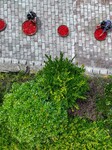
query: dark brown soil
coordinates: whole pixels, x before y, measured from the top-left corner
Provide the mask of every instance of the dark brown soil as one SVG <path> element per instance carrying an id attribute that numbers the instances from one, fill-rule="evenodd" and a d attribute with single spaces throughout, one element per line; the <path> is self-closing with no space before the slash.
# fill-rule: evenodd
<path id="1" fill-rule="evenodd" d="M 97 101 L 99 96 L 101 97 L 103 96 L 105 83 L 109 82 L 109 79 L 107 78 L 103 79 L 105 78 L 96 77 L 89 79 L 90 92 L 89 90 L 87 93 L 87 99 L 85 100 L 77 100 L 77 105 L 78 103 L 79 108 L 78 110 L 74 108 L 72 111 L 70 108 L 69 113 L 69 114 L 75 116 L 79 116 L 87 118 L 93 121 L 95 121 L 101 114 L 97 111 L 96 102 Z"/>

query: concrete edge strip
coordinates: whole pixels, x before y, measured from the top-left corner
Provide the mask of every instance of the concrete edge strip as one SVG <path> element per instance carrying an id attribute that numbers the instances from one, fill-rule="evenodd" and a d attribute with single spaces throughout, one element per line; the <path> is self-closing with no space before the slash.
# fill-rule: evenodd
<path id="1" fill-rule="evenodd" d="M 85 66 L 85 68 L 86 72 L 92 75 L 97 75 L 95 74 L 104 75 L 112 75 L 112 69 L 101 68 L 97 68 Z"/>
<path id="2" fill-rule="evenodd" d="M 29 66 L 33 72 L 35 72 L 41 69 L 44 65 L 44 63 L 42 63 L 39 61 L 34 61 L 20 60 L 16 59 L 4 58 L 0 58 L 0 72 L 17 72 L 21 70 L 25 70 L 27 65 L 28 66 Z M 94 74 L 98 75 L 96 74 L 103 75 L 112 75 L 112 69 L 100 68 L 85 66 L 84 67 L 85 69 L 87 74 L 92 75 L 96 75 Z"/>

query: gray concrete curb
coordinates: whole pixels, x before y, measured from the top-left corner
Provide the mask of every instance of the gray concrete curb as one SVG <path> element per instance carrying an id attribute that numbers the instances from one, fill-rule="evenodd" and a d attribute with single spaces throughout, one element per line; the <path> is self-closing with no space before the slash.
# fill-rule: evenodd
<path id="1" fill-rule="evenodd" d="M 38 61 L 32 61 L 22 60 L 3 58 L 5 59 L 1 58 L 0 59 L 0 72 L 14 72 L 25 71 L 27 66 L 31 67 L 30 68 L 31 73 L 32 72 L 36 72 L 41 69 L 42 69 L 43 65 L 44 67 L 44 63 L 45 62 L 41 63 Z M 96 68 L 93 67 L 85 66 L 86 74 L 91 75 L 96 75 L 94 74 L 101 75 L 112 75 L 112 69 L 98 68 L 94 67 Z M 75 60 L 73 62 L 75 65 Z"/>

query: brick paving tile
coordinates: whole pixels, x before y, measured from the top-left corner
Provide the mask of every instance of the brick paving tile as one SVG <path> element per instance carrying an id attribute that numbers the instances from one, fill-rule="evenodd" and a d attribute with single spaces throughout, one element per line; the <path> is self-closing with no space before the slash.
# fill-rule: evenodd
<path id="1" fill-rule="evenodd" d="M 61 51 L 65 53 L 65 56 L 71 59 L 76 55 L 74 62 L 78 61 L 79 65 L 84 64 L 86 68 L 86 70 L 90 73 L 112 74 L 112 33 L 109 33 L 107 39 L 101 42 L 95 40 L 93 35 L 95 28 L 96 24 L 97 24 L 104 19 L 112 19 L 112 1 L 110 0 L 107 1 L 103 0 L 76 0 L 78 1 L 72 0 L 29 0 L 0 0 L 0 18 L 6 19 L 7 27 L 4 31 L 0 32 L 0 66 L 8 65 L 8 70 L 10 70 L 10 65 L 17 65 L 17 71 L 18 69 L 18 64 L 20 69 L 24 65 L 28 65 L 34 69 L 41 68 L 44 64 L 45 54 L 51 55 L 54 59 L 55 56 L 59 56 L 60 52 Z M 24 35 L 21 28 L 22 24 L 26 19 L 26 16 L 29 10 L 32 10 L 37 13 L 38 19 L 38 32 L 33 36 L 28 36 Z M 62 24 L 69 26 L 70 33 L 68 37 L 64 38 L 60 37 L 57 32 L 57 28 Z M 2 71 L 4 67 L 0 67 L 0 71 Z"/>

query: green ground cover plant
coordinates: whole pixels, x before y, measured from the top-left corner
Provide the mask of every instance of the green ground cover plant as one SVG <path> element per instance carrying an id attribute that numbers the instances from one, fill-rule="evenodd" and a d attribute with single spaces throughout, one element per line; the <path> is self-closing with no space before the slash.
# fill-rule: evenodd
<path id="1" fill-rule="evenodd" d="M 24 83 L 21 83 L 22 77 L 16 80 L 13 78 L 14 83 L 9 86 L 10 87 L 8 91 L 4 92 L 6 89 L 3 90 L 4 93 L 2 97 L 3 104 L 0 107 L 0 126 L 2 130 L 0 130 L 0 149 L 7 150 L 59 150 L 57 149 L 64 150 L 112 150 L 112 138 L 110 134 L 110 126 L 106 128 L 105 125 L 104 118 L 92 121 L 83 117 L 75 116 L 69 114 L 68 109 L 74 110 L 74 108 L 78 110 L 81 109 L 77 102 L 78 100 L 83 101 L 87 101 L 88 96 L 87 95 L 91 89 L 90 90 L 91 86 L 89 86 L 88 78 L 84 75 L 84 71 L 85 71 L 83 66 L 79 68 L 77 65 L 73 65 L 71 61 L 64 57 L 61 52 L 59 59 L 57 56 L 53 61 L 50 56 L 46 56 L 48 60 L 45 63 L 45 67 L 34 76 L 29 75 L 29 79 L 33 79 L 28 81 L 28 76 L 23 78 L 25 78 Z M 110 86 L 105 86 L 105 95 L 106 99 L 110 101 L 107 106 L 111 111 L 111 95 L 107 94 L 111 92 Z M 110 122 L 111 118 L 108 113 L 110 113 L 108 109 L 104 111 Z M 100 96 L 98 100 L 100 104 Z M 100 112 L 103 108 L 99 108 Z"/>
<path id="2" fill-rule="evenodd" d="M 109 128 L 111 136 L 112 136 L 112 76 L 108 77 L 110 78 L 110 82 L 105 84 L 104 89 L 104 94 L 97 99 L 97 103 L 98 111 L 101 113 L 100 118 L 101 116 L 104 121 L 105 125 L 105 126 Z"/>
<path id="3" fill-rule="evenodd" d="M 20 84 L 29 80 L 33 79 L 35 75 L 33 74 L 25 74 L 25 72 L 21 71 L 21 72 L 12 73 L 14 72 L 5 73 L 0 73 L 0 106 L 2 104 L 4 95 L 9 92 L 13 83 L 16 82 L 20 83 Z"/>
<path id="4" fill-rule="evenodd" d="M 88 81 L 87 83 L 87 79 L 84 75 L 84 73 L 85 71 L 83 66 L 79 68 L 78 66 L 73 64 L 72 61 L 68 60 L 68 58 L 66 58 L 64 59 L 63 53 L 60 53 L 60 58 L 56 57 L 55 60 L 52 60 L 51 56 L 45 56 L 47 57 L 47 61 L 45 62 L 45 66 L 42 71 L 43 80 L 44 80 L 42 85 L 43 85 L 49 96 L 49 101 L 53 101 L 56 103 L 61 103 L 65 108 L 66 109 L 74 107 L 78 108 L 76 101 L 78 99 L 80 99 L 85 100 L 86 98 L 86 94 L 85 94 L 89 88 Z"/>

